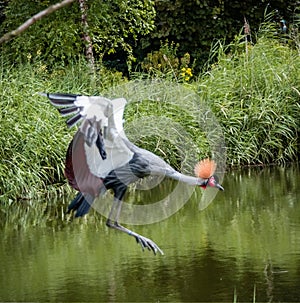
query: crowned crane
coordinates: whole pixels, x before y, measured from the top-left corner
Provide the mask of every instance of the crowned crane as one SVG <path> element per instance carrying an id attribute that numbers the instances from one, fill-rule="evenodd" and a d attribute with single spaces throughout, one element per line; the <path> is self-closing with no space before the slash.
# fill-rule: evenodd
<path id="1" fill-rule="evenodd" d="M 111 100 L 100 96 L 84 96 L 72 94 L 48 93 L 41 93 L 41 95 L 48 97 L 53 105 L 57 107 L 62 116 L 71 116 L 66 123 L 71 127 L 82 121 L 67 150 L 65 165 L 65 175 L 70 185 L 79 192 L 68 207 L 68 212 L 75 211 L 75 217 L 84 216 L 89 210 L 94 200 L 108 190 L 112 189 L 114 196 L 114 201 L 106 222 L 107 226 L 125 233 L 135 238 L 142 248 L 151 250 L 155 253 L 164 253 L 153 241 L 119 224 L 118 220 L 121 210 L 122 200 L 129 185 L 147 176 L 165 176 L 188 184 L 205 188 L 209 186 L 224 190 L 218 182 L 217 176 L 213 175 L 215 168 L 215 163 L 209 159 L 198 163 L 195 168 L 196 177 L 188 176 L 177 171 L 159 157 L 151 152 L 138 147 L 128 140 L 123 129 L 123 115 L 125 106 L 127 102 L 124 98 L 120 98 Z"/>

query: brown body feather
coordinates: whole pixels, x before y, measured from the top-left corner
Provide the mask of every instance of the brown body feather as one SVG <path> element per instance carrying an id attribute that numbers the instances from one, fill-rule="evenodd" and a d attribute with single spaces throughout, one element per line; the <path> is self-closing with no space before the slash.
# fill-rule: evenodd
<path id="1" fill-rule="evenodd" d="M 68 180 L 69 184 L 75 189 L 83 193 L 87 193 L 93 196 L 93 197 L 97 197 L 101 188 L 103 185 L 102 179 L 98 177 L 91 173 L 87 163 L 86 156 L 84 148 L 84 138 L 83 134 L 78 131 L 75 135 L 68 148 L 66 157 L 65 168 L 65 175 Z"/>

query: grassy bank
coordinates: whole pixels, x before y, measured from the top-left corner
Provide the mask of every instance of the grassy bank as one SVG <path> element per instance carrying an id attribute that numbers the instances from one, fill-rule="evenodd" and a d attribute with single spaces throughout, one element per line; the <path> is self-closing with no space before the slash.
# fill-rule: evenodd
<path id="1" fill-rule="evenodd" d="M 228 154 L 227 161 L 229 165 L 282 163 L 297 160 L 299 156 L 300 102 L 300 62 L 299 49 L 293 48 L 273 37 L 263 36 L 258 39 L 256 44 L 247 46 L 240 40 L 225 48 L 222 44 L 211 53 L 219 58 L 205 73 L 187 85 L 199 94 L 199 101 L 204 102 L 213 110 L 224 132 Z M 39 62 L 31 62 L 29 57 L 28 62 L 12 66 L 2 60 L 0 67 L 1 116 L 0 133 L 0 202 L 7 205 L 17 200 L 31 199 L 49 192 L 59 192 L 65 182 L 63 172 L 65 151 L 75 129 L 68 130 L 60 116 L 47 100 L 38 95 L 39 91 L 54 92 L 66 92 L 93 95 L 101 94 L 103 90 L 118 84 L 128 82 L 120 74 L 99 68 L 93 76 L 84 62 L 75 62 L 72 66 L 51 68 Z M 196 142 L 197 155 L 208 154 L 208 145 L 193 116 L 179 109 L 183 104 L 155 105 L 146 102 L 130 108 L 126 113 L 128 121 L 160 112 L 180 125 Z M 152 133 L 150 137 L 139 138 L 138 144 L 163 156 L 176 166 L 178 162 L 176 146 L 167 139 L 161 140 Z"/>

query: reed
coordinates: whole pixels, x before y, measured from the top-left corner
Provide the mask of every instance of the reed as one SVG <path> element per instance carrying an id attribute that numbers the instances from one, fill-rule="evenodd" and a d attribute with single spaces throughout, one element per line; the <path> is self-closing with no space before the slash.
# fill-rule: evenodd
<path id="1" fill-rule="evenodd" d="M 246 44 L 243 37 L 237 37 L 235 42 L 227 46 L 220 43 L 213 49 L 212 55 L 217 57 L 217 63 L 211 65 L 209 70 L 199 78 L 195 85 L 199 93 L 210 105 L 222 126 L 224 131 L 228 150 L 228 164 L 233 165 L 267 164 L 272 163 L 281 163 L 298 160 L 299 154 L 300 105 L 299 100 L 300 94 L 299 90 L 300 76 L 299 72 L 300 64 L 299 48 L 292 48 L 283 40 L 270 34 L 276 30 L 268 23 L 263 25 L 254 45 Z"/>

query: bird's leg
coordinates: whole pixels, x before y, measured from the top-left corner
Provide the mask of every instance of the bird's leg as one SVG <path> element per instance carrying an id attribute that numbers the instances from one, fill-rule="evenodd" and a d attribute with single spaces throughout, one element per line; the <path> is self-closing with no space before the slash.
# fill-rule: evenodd
<path id="1" fill-rule="evenodd" d="M 114 224 L 118 222 L 117 221 L 119 217 L 122 204 L 122 201 L 118 199 L 115 198 L 107 220 L 106 225 L 110 227 Z M 115 216 L 114 217 L 114 221 L 112 218 L 115 212 L 115 209 L 117 209 L 117 212 Z"/>
<path id="2" fill-rule="evenodd" d="M 135 237 L 136 240 L 138 244 L 140 244 L 143 250 L 146 248 L 149 250 L 152 250 L 155 255 L 158 252 L 163 255 L 164 254 L 163 252 L 152 240 L 145 237 L 119 224 L 118 221 L 120 215 L 122 203 L 122 200 L 115 198 L 108 218 L 106 224 L 108 227 L 116 229 L 129 235 Z M 112 216 L 116 210 L 116 216 L 115 214 L 114 220 L 112 220 Z"/>

